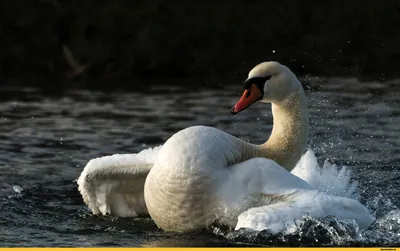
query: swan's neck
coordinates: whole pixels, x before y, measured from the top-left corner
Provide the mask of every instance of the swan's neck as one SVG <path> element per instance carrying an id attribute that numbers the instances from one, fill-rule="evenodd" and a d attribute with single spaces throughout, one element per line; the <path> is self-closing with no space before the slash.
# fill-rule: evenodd
<path id="1" fill-rule="evenodd" d="M 272 104 L 273 122 L 273 129 L 270 137 L 266 143 L 260 145 L 260 154 L 267 158 L 272 159 L 289 171 L 291 171 L 304 153 L 307 147 L 308 133 L 308 113 L 305 95 L 303 90 L 300 89 L 291 95 L 283 102 L 279 104 Z"/>

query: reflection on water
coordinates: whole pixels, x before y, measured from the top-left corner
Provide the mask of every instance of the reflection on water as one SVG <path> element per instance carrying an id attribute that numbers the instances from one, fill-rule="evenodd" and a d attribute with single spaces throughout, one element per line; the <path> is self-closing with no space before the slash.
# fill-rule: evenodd
<path id="1" fill-rule="evenodd" d="M 298 246 L 303 245 L 393 245 L 400 242 L 400 225 L 398 188 L 400 184 L 400 82 L 382 83 L 360 83 L 353 79 L 309 79 L 305 81 L 309 103 L 311 128 L 310 147 L 314 149 L 320 161 L 327 159 L 333 162 L 350 166 L 360 183 L 359 187 L 363 200 L 379 219 L 370 230 L 359 233 L 354 226 L 338 223 L 333 218 L 317 222 L 313 219 L 305 219 L 300 233 L 289 236 L 272 236 L 265 232 L 258 233 L 230 232 L 217 227 L 191 234 L 169 234 L 157 229 L 151 219 L 126 219 L 92 216 L 84 205 L 78 192 L 75 180 L 89 159 L 113 153 L 130 153 L 161 144 L 175 132 L 192 125 L 207 125 L 215 127 L 254 143 L 261 143 L 268 138 L 272 122 L 272 117 L 269 105 L 259 104 L 235 116 L 230 115 L 230 108 L 237 100 L 241 91 L 241 86 L 223 86 L 218 89 L 192 90 L 179 87 L 169 88 L 158 87 L 139 93 L 103 93 L 78 90 L 67 92 L 60 96 L 47 96 L 37 90 L 27 89 L 20 91 L 3 89 L 0 93 L 0 209 L 1 245 L 48 246 L 223 246 L 258 245 Z"/>

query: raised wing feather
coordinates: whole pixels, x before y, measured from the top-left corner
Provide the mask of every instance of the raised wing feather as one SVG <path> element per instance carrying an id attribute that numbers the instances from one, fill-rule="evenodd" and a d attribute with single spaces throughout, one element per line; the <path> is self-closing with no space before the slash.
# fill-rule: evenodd
<path id="1" fill-rule="evenodd" d="M 78 188 L 85 202 L 94 214 L 111 214 L 123 217 L 132 217 L 141 214 L 147 214 L 147 211 L 144 199 L 144 183 L 148 174 L 152 167 L 160 147 L 145 149 L 137 154 L 117 154 L 94 159 L 90 160 L 79 177 L 78 182 Z"/>
<path id="2" fill-rule="evenodd" d="M 312 150 L 308 150 L 302 157 L 295 167 L 291 172 L 293 174 L 304 180 L 309 183 L 312 187 L 320 191 L 334 195 L 356 199 L 360 198 L 357 189 L 358 182 L 352 179 L 352 172 L 345 166 L 340 168 L 336 165 L 326 161 L 321 169 L 318 163 L 314 153 Z"/>

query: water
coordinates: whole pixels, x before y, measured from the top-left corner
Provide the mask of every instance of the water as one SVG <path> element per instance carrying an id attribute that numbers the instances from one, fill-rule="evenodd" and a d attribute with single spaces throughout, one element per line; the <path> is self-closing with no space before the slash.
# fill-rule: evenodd
<path id="1" fill-rule="evenodd" d="M 130 153 L 161 144 L 177 131 L 192 125 L 207 125 L 219 128 L 253 143 L 260 143 L 266 140 L 270 132 L 272 119 L 269 105 L 255 104 L 249 109 L 235 116 L 230 115 L 230 108 L 238 100 L 241 86 L 220 86 L 216 89 L 194 89 L 178 87 L 159 87 L 140 92 L 103 93 L 78 90 L 56 95 L 48 95 L 34 89 L 2 89 L 0 95 L 0 246 L 243 246 L 301 246 L 338 245 L 387 246 L 400 244 L 400 196 L 398 190 L 400 183 L 400 81 L 384 83 L 360 83 L 354 79 L 305 79 L 310 112 L 311 134 L 310 144 L 321 163 L 326 159 L 341 165 L 349 165 L 359 183 L 362 200 L 377 218 L 377 222 L 366 231 L 359 231 L 353 222 L 339 222 L 333 218 L 319 219 L 303 218 L 296 233 L 289 235 L 272 235 L 267 232 L 229 231 L 223 226 L 213 226 L 205 230 L 189 234 L 165 233 L 157 228 L 150 218 L 132 219 L 93 216 L 85 206 L 77 190 L 76 179 L 89 159 L 115 153 Z"/>

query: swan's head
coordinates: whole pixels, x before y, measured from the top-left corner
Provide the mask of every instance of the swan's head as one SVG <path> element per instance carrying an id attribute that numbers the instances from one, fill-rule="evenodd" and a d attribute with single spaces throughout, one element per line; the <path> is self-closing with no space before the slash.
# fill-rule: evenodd
<path id="1" fill-rule="evenodd" d="M 247 78 L 243 83 L 244 91 L 242 97 L 232 109 L 230 113 L 235 114 L 247 108 L 254 103 L 258 101 L 263 102 L 270 102 L 278 104 L 284 101 L 289 95 L 297 90 L 302 88 L 300 83 L 290 69 L 283 65 L 277 62 L 263 62 L 254 67 L 249 73 Z"/>

